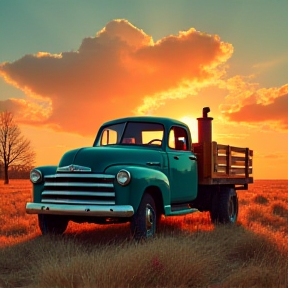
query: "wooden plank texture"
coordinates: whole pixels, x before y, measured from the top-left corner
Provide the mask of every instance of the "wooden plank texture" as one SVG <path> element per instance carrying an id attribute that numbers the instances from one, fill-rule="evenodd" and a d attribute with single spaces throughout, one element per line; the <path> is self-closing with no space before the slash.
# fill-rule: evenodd
<path id="1" fill-rule="evenodd" d="M 198 166 L 199 184 L 203 184 L 207 185 L 208 183 L 212 184 L 219 183 L 222 178 L 221 183 L 233 183 L 233 177 L 235 180 L 235 184 L 240 183 L 238 179 L 243 179 L 243 183 L 249 183 L 253 182 L 252 172 L 253 172 L 252 165 L 253 167 L 253 151 L 248 148 L 244 148 L 231 146 L 227 145 L 219 144 L 214 141 L 211 143 L 197 143 L 193 144 L 193 150 L 197 157 L 198 161 Z"/>

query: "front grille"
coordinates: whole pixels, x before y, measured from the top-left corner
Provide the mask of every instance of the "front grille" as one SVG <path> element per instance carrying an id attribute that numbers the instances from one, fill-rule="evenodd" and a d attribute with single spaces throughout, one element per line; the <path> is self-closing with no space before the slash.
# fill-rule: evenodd
<path id="1" fill-rule="evenodd" d="M 42 193 L 42 203 L 74 204 L 84 204 L 91 205 L 89 204 L 102 205 L 115 205 L 115 193 L 113 184 L 115 177 L 114 175 L 99 174 L 67 173 L 60 173 L 58 174 L 45 176 L 44 189 Z"/>

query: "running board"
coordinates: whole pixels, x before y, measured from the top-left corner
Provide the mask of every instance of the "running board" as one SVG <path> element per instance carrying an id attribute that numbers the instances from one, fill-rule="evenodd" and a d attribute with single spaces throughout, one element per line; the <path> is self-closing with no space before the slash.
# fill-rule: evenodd
<path id="1" fill-rule="evenodd" d="M 189 206 L 185 205 L 185 208 L 181 208 L 181 206 L 176 206 L 171 209 L 171 205 L 167 205 L 164 207 L 165 211 L 165 216 L 170 216 L 183 215 L 192 213 L 200 211 L 198 209 L 192 208 L 186 208 Z"/>

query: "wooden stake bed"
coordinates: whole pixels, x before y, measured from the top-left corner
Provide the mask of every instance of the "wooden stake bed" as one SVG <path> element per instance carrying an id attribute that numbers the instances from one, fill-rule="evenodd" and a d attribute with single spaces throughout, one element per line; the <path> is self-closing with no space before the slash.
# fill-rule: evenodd
<path id="1" fill-rule="evenodd" d="M 216 141 L 210 142 L 197 143 L 193 144 L 193 152 L 197 155 L 198 169 L 198 179 L 200 185 L 206 185 L 227 184 L 240 185 L 240 187 L 236 187 L 236 189 L 247 189 L 249 183 L 253 183 L 252 166 L 253 151 L 248 148 L 242 148 L 219 144 Z"/>

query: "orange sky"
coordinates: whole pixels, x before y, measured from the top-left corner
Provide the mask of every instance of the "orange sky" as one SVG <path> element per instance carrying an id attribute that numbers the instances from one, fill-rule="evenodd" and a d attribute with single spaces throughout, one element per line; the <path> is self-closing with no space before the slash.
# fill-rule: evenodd
<path id="1" fill-rule="evenodd" d="M 210 117 L 214 117 L 213 126 L 213 140 L 223 144 L 250 148 L 254 150 L 254 178 L 288 179 L 288 135 L 288 84 L 266 88 L 257 83 L 254 75 L 239 75 L 231 73 L 235 68 L 230 66 L 229 61 L 235 51 L 233 44 L 221 40 L 220 35 L 208 34 L 192 28 L 174 35 L 168 35 L 156 41 L 149 35 L 126 20 L 112 20 L 94 36 L 84 38 L 77 50 L 54 54 L 47 52 L 39 52 L 35 54 L 27 54 L 15 61 L 3 62 L 0 67 L 0 74 L 5 81 L 25 93 L 24 98 L 10 98 L 0 101 L 0 110 L 12 111 L 26 136 L 30 138 L 37 153 L 37 165 L 57 164 L 62 154 L 67 150 L 82 146 L 91 146 L 99 126 L 105 121 L 120 117 L 140 115 L 166 116 L 179 119 L 190 125 L 193 139 L 197 140 L 196 118 L 201 116 L 203 107 L 208 105 L 211 109 Z"/>

